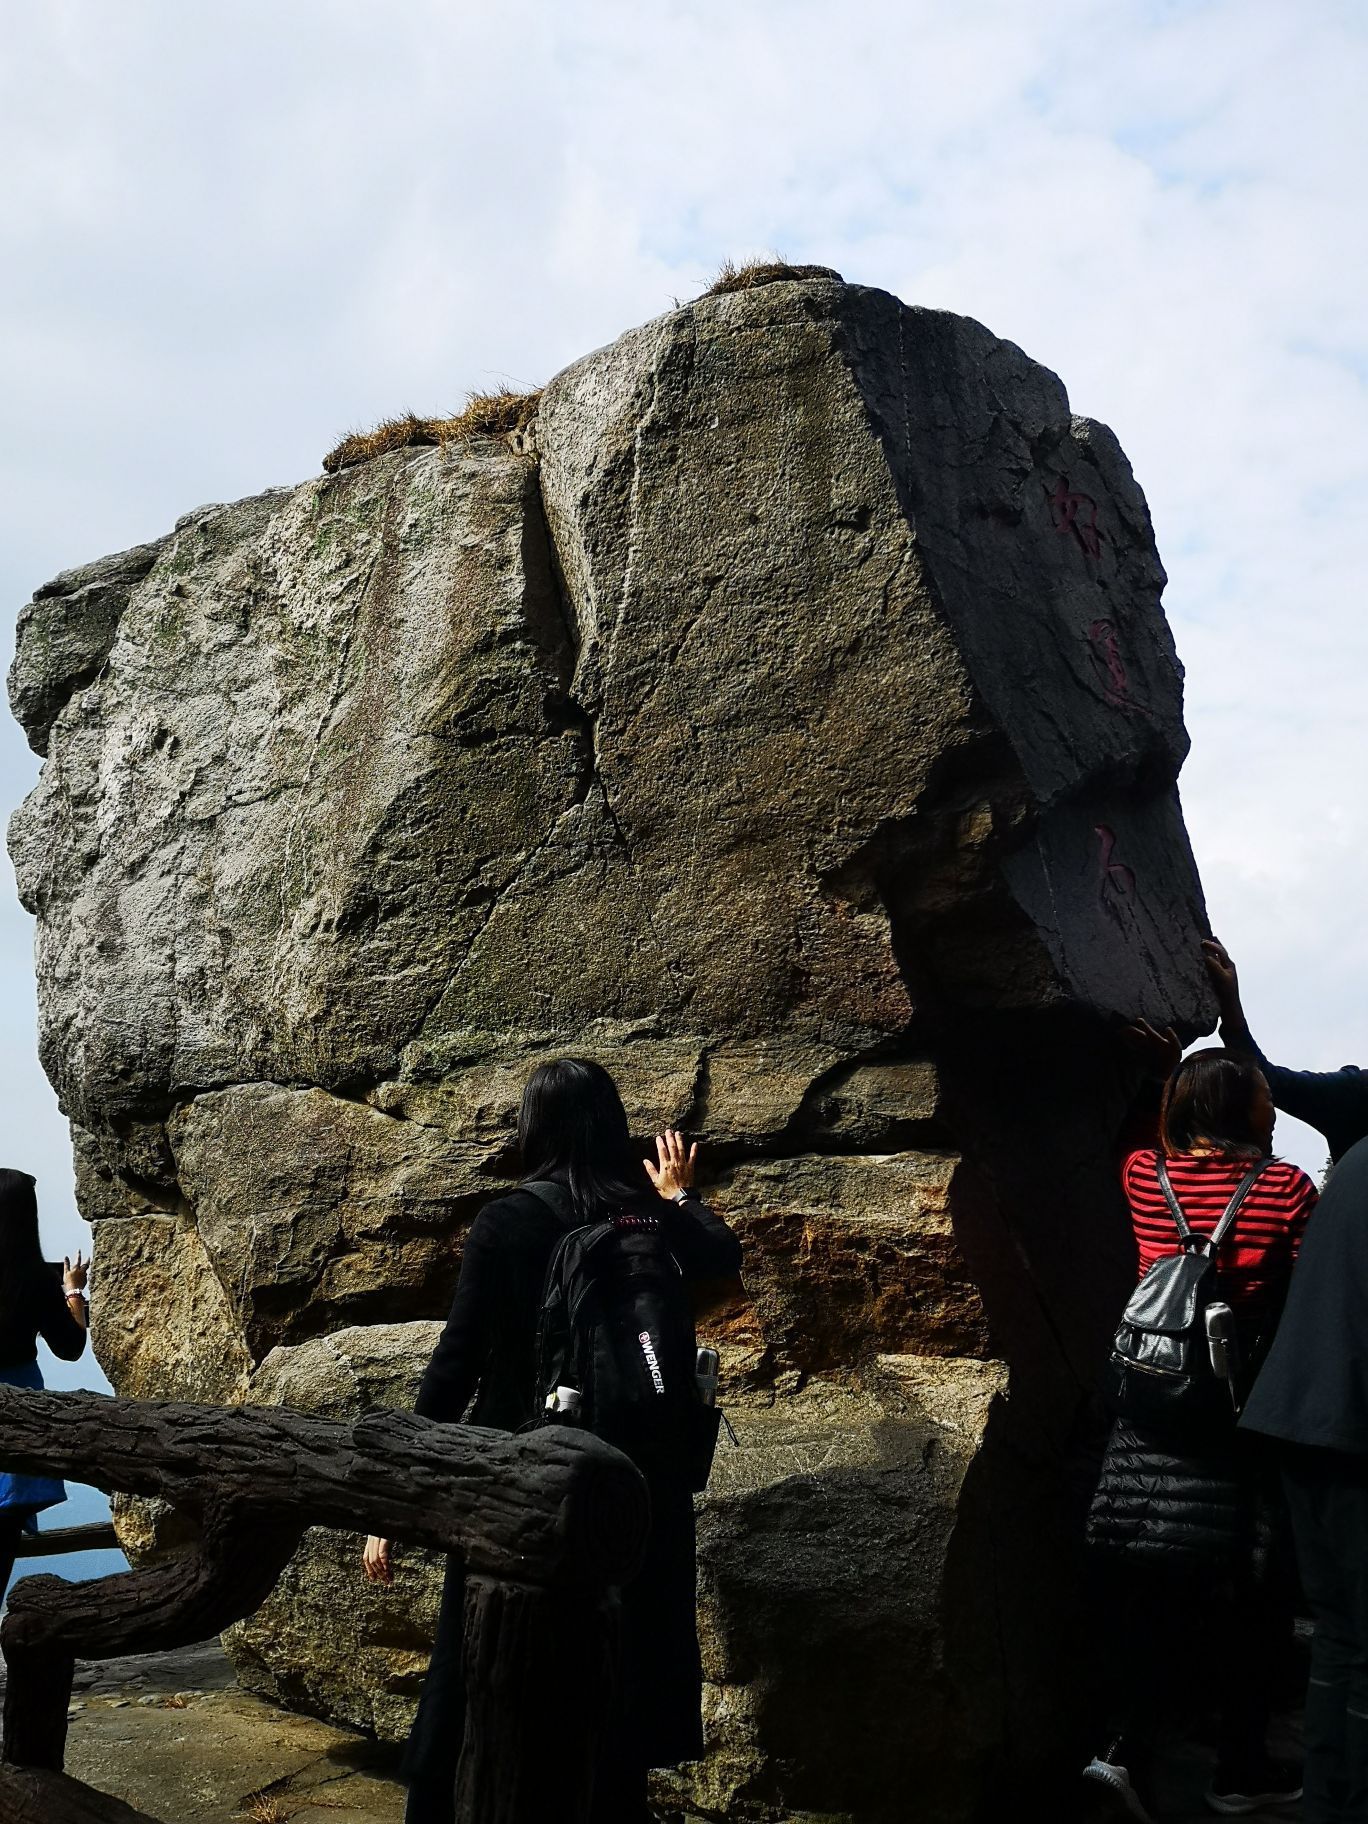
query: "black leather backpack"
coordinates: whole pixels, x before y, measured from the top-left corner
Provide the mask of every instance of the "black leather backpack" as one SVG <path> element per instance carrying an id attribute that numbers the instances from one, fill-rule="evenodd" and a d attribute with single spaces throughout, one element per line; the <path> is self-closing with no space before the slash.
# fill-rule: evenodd
<path id="1" fill-rule="evenodd" d="M 1156 1160 L 1158 1181 L 1180 1237 L 1181 1252 L 1155 1262 L 1137 1285 L 1115 1334 L 1108 1362 L 1107 1393 L 1115 1416 L 1139 1425 L 1175 1429 L 1229 1417 L 1232 1411 L 1233 1373 L 1219 1377 L 1212 1360 L 1207 1321 L 1216 1290 L 1218 1251 L 1234 1226 L 1245 1200 L 1271 1161 L 1263 1158 L 1246 1173 L 1210 1236 L 1196 1235 L 1186 1220 L 1171 1183 L 1163 1157 Z"/>

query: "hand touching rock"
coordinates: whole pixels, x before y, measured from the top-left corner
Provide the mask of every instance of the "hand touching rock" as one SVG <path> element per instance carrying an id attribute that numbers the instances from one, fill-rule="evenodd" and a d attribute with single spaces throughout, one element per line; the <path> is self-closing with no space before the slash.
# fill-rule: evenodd
<path id="1" fill-rule="evenodd" d="M 654 1165 L 649 1158 L 644 1161 L 645 1168 L 660 1195 L 665 1198 L 672 1198 L 693 1185 L 698 1149 L 696 1143 L 686 1148 L 684 1137 L 678 1130 L 667 1129 L 655 1138 L 658 1162 Z"/>

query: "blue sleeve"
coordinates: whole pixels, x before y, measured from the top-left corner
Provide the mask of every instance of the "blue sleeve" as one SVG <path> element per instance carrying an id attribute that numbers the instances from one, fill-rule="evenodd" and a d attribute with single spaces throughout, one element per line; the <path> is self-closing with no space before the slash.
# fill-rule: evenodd
<path id="1" fill-rule="evenodd" d="M 1319 1130 L 1327 1140 L 1333 1160 L 1337 1159 L 1358 1141 L 1368 1136 L 1368 1073 L 1353 1065 L 1331 1072 L 1292 1071 L 1259 1058 L 1277 1109 Z"/>

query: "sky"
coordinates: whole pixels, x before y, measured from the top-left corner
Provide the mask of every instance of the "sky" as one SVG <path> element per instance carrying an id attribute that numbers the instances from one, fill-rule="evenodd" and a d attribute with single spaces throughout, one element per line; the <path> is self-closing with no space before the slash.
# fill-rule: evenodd
<path id="1" fill-rule="evenodd" d="M 723 259 L 772 252 L 979 319 L 1061 374 L 1075 408 L 1114 427 L 1147 493 L 1170 580 L 1165 601 L 1188 672 L 1185 804 L 1215 928 L 1238 956 L 1256 1032 L 1279 1061 L 1315 1069 L 1368 1058 L 1368 819 L 1361 703 L 1368 666 L 1368 210 L 1368 7 L 1331 0 L 957 0 L 480 0 L 0 0 L 0 638 L 31 591 L 59 570 L 163 533 L 187 509 L 308 477 L 343 430 L 406 410 L 452 413 L 470 388 L 536 385 L 571 360 L 702 289 Z M 50 1253 L 78 1244 L 66 1130 L 35 1058 L 30 921 L 0 880 L 0 1078 L 7 1159 L 39 1177 Z M 32 786 L 38 767 L 17 729 L 0 716 L 0 796 L 8 812 Z M 1317 1136 L 1285 1123 L 1279 1147 L 1312 1170 L 1324 1156 Z"/>

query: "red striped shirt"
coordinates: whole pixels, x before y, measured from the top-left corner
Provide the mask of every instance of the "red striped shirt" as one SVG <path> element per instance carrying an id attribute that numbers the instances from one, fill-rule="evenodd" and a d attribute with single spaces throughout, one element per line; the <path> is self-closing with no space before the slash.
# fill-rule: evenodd
<path id="1" fill-rule="evenodd" d="M 1220 1249 L 1218 1259 L 1219 1295 L 1244 1317 L 1258 1321 L 1280 1310 L 1305 1227 L 1319 1193 L 1305 1172 L 1285 1161 L 1273 1160 L 1247 1198 Z M 1180 1252 L 1179 1235 L 1158 1182 L 1154 1149 L 1131 1152 L 1121 1171 L 1137 1243 L 1141 1278 L 1157 1260 Z M 1195 1234 L 1211 1234 L 1250 1163 L 1181 1155 L 1167 1160 L 1171 1184 L 1188 1224 Z"/>

